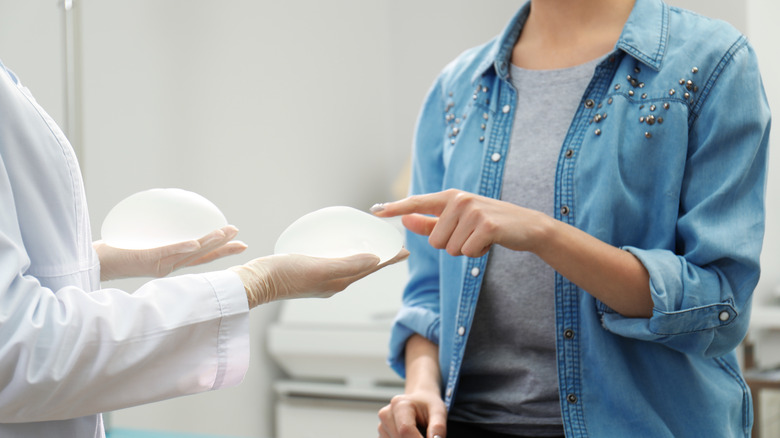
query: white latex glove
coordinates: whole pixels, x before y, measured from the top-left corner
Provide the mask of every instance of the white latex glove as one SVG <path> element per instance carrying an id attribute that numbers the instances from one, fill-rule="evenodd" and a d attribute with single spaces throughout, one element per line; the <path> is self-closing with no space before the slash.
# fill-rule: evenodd
<path id="1" fill-rule="evenodd" d="M 296 298 L 308 298 L 312 297 L 327 298 L 343 290 L 352 283 L 384 267 L 398 262 L 406 258 L 409 254 L 407 250 L 403 249 L 394 258 L 379 265 L 379 258 L 372 254 L 362 254 L 341 258 L 320 258 L 294 254 L 284 255 L 276 255 L 258 258 L 243 265 L 230 268 L 239 275 L 245 287 L 250 308 L 273 301 Z"/>
<path id="2" fill-rule="evenodd" d="M 235 227 L 231 225 L 216 230 L 197 240 L 187 241 L 156 248 L 144 250 L 131 250 L 115 248 L 108 245 L 101 240 L 92 243 L 99 257 L 102 281 L 131 277 L 163 277 L 182 267 L 199 265 L 226 256 L 240 253 L 246 249 L 247 245 L 239 241 L 231 241 L 237 234 L 239 230 Z"/>

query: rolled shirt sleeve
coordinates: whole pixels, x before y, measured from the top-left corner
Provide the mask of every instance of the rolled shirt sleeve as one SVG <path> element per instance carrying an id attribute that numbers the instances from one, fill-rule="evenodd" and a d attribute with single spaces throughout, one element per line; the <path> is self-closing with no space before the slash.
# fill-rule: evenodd
<path id="1" fill-rule="evenodd" d="M 769 107 L 762 87 L 756 58 L 751 47 L 744 40 L 734 46 L 702 88 L 707 94 L 694 105 L 689 138 L 689 149 L 680 197 L 680 211 L 675 232 L 676 250 L 625 248 L 644 264 L 650 275 L 650 287 L 654 304 L 653 316 L 649 320 L 624 318 L 602 306 L 604 328 L 621 335 L 659 342 L 686 353 L 717 356 L 732 350 L 740 343 L 748 328 L 752 293 L 759 279 L 760 267 L 759 261 L 764 232 L 764 212 L 770 119 Z"/>

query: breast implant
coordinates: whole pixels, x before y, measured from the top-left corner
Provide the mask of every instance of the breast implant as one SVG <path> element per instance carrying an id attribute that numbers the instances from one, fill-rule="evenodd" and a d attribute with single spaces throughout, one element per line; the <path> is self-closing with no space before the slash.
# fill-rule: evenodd
<path id="1" fill-rule="evenodd" d="M 122 200 L 110 210 L 101 227 L 101 237 L 105 243 L 116 248 L 129 249 L 149 249 L 200 238 L 213 231 L 228 225 L 226 218 L 217 206 L 203 196 L 193 192 L 176 188 L 156 188 L 136 193 Z"/>
<path id="2" fill-rule="evenodd" d="M 397 228 L 383 219 L 351 207 L 341 206 L 333 206 L 324 208 L 302 216 L 283 231 L 276 242 L 275 254 L 301 254 L 315 257 L 334 258 L 366 253 L 377 255 L 382 263 L 394 257 L 403 248 L 403 237 Z"/>

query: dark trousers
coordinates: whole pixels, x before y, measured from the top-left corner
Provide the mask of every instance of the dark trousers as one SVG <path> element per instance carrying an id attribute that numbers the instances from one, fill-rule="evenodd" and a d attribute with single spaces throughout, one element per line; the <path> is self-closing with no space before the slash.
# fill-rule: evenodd
<path id="1" fill-rule="evenodd" d="M 512 435 L 487 431 L 474 424 L 460 422 L 448 421 L 447 426 L 447 438 L 543 438 L 541 437 L 532 437 L 517 435 Z M 562 435 L 545 438 L 566 438 Z"/>

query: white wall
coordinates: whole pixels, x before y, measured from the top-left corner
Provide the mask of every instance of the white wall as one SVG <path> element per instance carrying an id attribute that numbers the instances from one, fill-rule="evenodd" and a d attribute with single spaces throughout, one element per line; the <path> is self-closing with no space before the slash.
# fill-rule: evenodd
<path id="1" fill-rule="evenodd" d="M 762 74 L 765 88 L 774 117 L 770 141 L 770 169 L 768 181 L 767 204 L 767 227 L 762 258 L 762 277 L 758 288 L 759 304 L 772 303 L 780 305 L 780 298 L 778 294 L 780 286 L 780 126 L 777 119 L 780 114 L 780 55 L 777 44 L 780 40 L 780 30 L 778 30 L 777 19 L 780 15 L 780 3 L 774 0 L 747 0 L 747 18 L 749 35 L 759 58 L 759 64 Z"/>
<path id="2" fill-rule="evenodd" d="M 0 60 L 9 68 L 14 71 L 33 92 L 38 102 L 45 107 L 51 116 L 61 125 L 65 123 L 64 82 L 64 45 L 62 41 L 64 30 L 61 9 L 54 1 L 38 0 L 20 2 L 16 0 L 0 0 Z"/>
<path id="3" fill-rule="evenodd" d="M 102 218 L 119 199 L 144 188 L 171 186 L 188 188 L 211 198 L 241 230 L 240 237 L 251 246 L 246 254 L 215 263 L 217 269 L 272 252 L 274 240 L 287 224 L 304 213 L 326 205 L 347 204 L 361 209 L 392 197 L 389 188 L 408 155 L 414 121 L 423 96 L 440 68 L 462 50 L 488 39 L 502 28 L 522 1 L 494 0 L 487 9 L 483 2 L 464 0 L 348 0 L 222 1 L 190 0 L 75 0 L 80 21 L 83 122 L 83 168 L 96 238 Z M 252 363 L 245 382 L 236 388 L 120 411 L 112 416 L 115 425 L 254 437 L 272 437 L 272 396 L 270 386 L 278 372 L 265 353 L 264 330 L 278 310 L 270 306 L 252 312 Z M 14 69 L 59 122 L 63 120 L 61 22 L 55 0 L 0 0 L 0 59 Z M 751 36 L 758 51 L 768 93 L 775 109 L 780 107 L 776 80 L 780 74 L 774 42 L 780 38 L 771 18 L 779 16 L 774 0 L 678 0 L 671 3 L 729 20 Z M 771 285 L 780 283 L 780 213 L 777 206 L 780 165 L 775 153 L 771 171 L 764 277 L 758 291 L 764 296 Z M 131 289 L 139 282 L 127 281 L 114 284 Z"/>

